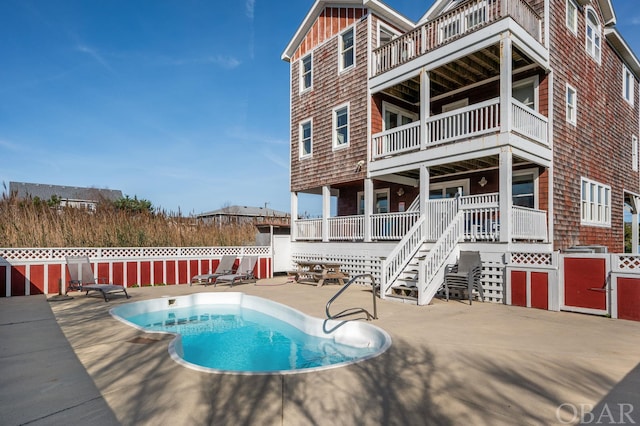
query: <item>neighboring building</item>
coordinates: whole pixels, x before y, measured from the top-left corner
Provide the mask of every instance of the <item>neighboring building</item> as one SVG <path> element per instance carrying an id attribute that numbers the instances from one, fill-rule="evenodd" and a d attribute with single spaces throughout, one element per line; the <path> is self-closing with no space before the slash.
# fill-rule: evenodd
<path id="1" fill-rule="evenodd" d="M 417 303 L 428 303 L 441 285 L 444 266 L 462 249 L 481 250 L 484 260 L 504 265 L 511 252 L 544 253 L 580 246 L 601 246 L 600 250 L 623 252 L 625 204 L 633 214 L 634 232 L 633 251 L 638 253 L 638 211 L 640 203 L 638 136 L 640 131 L 639 61 L 615 28 L 616 18 L 610 0 L 436 0 L 417 24 L 412 22 L 378 0 L 316 0 L 281 57 L 290 63 L 291 129 L 291 217 L 298 218 L 298 194 L 321 194 L 323 218 L 292 222 L 293 256 L 300 258 L 317 256 L 338 257 L 360 272 L 375 272 L 381 280 L 384 298 L 408 281 L 417 286 Z M 330 217 L 330 197 L 337 197 L 337 217 Z"/>
<path id="2" fill-rule="evenodd" d="M 288 225 L 290 222 L 290 217 L 288 213 L 263 207 L 229 206 L 220 209 L 195 215 L 205 223 L 209 223 L 213 222 L 218 224 L 235 223 L 246 223 L 272 225 Z"/>
<path id="3" fill-rule="evenodd" d="M 31 183 L 17 182 L 9 182 L 9 193 L 16 196 L 21 199 L 29 198 L 33 199 L 37 198 L 43 201 L 48 201 L 56 197 L 60 202 L 59 207 L 67 207 L 84 208 L 93 212 L 100 201 L 115 201 L 123 197 L 122 191 L 116 190 L 65 186 Z"/>

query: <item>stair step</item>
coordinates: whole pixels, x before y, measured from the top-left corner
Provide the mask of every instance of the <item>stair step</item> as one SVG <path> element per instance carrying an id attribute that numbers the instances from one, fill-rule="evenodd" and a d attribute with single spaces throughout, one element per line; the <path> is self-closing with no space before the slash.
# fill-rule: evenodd
<path id="1" fill-rule="evenodd" d="M 391 286 L 391 293 L 387 296 L 406 298 L 414 299 L 417 300 L 418 296 L 418 288 L 414 286 L 399 285 Z"/>
<path id="2" fill-rule="evenodd" d="M 387 300 L 391 300 L 397 302 L 416 304 L 418 300 L 417 297 L 410 296 L 406 296 L 395 294 L 389 294 L 386 296 Z"/>

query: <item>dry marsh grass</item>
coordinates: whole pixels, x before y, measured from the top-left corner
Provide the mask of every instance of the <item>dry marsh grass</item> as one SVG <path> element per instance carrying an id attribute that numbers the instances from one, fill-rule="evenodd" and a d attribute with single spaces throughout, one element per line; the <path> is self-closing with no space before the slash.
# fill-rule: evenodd
<path id="1" fill-rule="evenodd" d="M 94 213 L 76 208 L 51 208 L 47 203 L 28 200 L 19 200 L 15 197 L 5 195 L 0 200 L 0 247 L 14 248 L 21 247 L 187 247 L 251 245 L 255 244 L 255 227 L 250 224 L 239 225 L 235 224 L 219 226 L 211 224 L 195 223 L 194 219 L 164 212 L 132 212 L 116 208 L 111 204 L 100 204 Z"/>

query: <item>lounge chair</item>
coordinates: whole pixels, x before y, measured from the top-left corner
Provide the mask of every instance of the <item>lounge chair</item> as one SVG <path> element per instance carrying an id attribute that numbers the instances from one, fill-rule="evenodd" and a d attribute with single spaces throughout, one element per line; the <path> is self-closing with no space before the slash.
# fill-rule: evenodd
<path id="1" fill-rule="evenodd" d="M 124 286 L 120 285 L 106 283 L 107 279 L 99 279 L 104 282 L 99 284 L 99 280 L 94 276 L 88 256 L 67 256 L 66 260 L 70 278 L 68 286 L 65 292 L 65 296 L 69 290 L 73 290 L 86 291 L 86 295 L 93 291 L 100 292 L 104 298 L 105 302 L 109 300 L 108 295 L 112 293 L 123 292 L 127 299 L 130 298 Z"/>
<path id="2" fill-rule="evenodd" d="M 215 271 L 212 273 L 196 275 L 192 277 L 190 282 L 190 286 L 194 284 L 202 284 L 206 285 L 215 283 L 218 277 L 235 272 L 233 267 L 236 259 L 236 257 L 232 255 L 224 255 L 221 259 L 217 266 Z"/>
<path id="3" fill-rule="evenodd" d="M 255 280 L 256 278 L 253 273 L 256 264 L 259 256 L 246 256 L 241 259 L 240 264 L 235 274 L 231 274 L 223 275 L 217 278 L 216 283 L 213 285 L 220 283 L 220 284 L 229 283 L 231 287 L 236 283 L 251 280 Z"/>
<path id="4" fill-rule="evenodd" d="M 482 264 L 479 252 L 465 251 L 461 251 L 458 263 L 454 265 L 448 265 L 444 277 L 444 286 L 447 302 L 449 299 L 449 290 L 453 288 L 466 289 L 468 293 L 468 298 L 471 306 L 473 297 L 473 289 L 477 290 L 482 301 L 484 301 L 483 293 L 483 289 L 480 281 L 482 272 Z"/>

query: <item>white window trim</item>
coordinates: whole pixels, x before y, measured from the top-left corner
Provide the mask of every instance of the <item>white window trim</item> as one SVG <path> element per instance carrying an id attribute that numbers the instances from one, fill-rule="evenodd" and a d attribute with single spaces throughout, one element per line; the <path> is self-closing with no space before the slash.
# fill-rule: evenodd
<path id="1" fill-rule="evenodd" d="M 313 52 L 310 53 L 300 58 L 299 75 L 299 93 L 309 92 L 313 87 L 313 73 L 314 75 L 313 68 Z M 304 85 L 304 64 L 303 62 L 306 57 L 310 57 L 311 61 L 311 68 L 310 72 L 311 76 L 311 82 L 309 87 L 305 88 Z"/>
<path id="2" fill-rule="evenodd" d="M 350 134 L 351 123 L 350 114 L 350 103 L 348 102 L 337 106 L 332 109 L 332 146 L 334 151 L 347 148 L 350 144 L 351 139 Z M 347 111 L 347 142 L 342 144 L 338 145 L 337 140 L 337 111 L 346 107 Z"/>
<path id="3" fill-rule="evenodd" d="M 577 91 L 574 87 L 567 83 L 566 85 L 565 98 L 565 115 L 566 121 L 576 126 L 577 124 L 577 118 L 578 96 Z M 573 110 L 573 116 L 569 115 L 569 110 L 568 108 L 570 104 L 568 102 L 567 97 L 569 90 L 573 91 L 574 95 L 574 99 Z"/>
<path id="4" fill-rule="evenodd" d="M 383 30 L 391 34 L 393 34 L 392 40 L 393 40 L 401 35 L 400 33 L 391 27 L 380 22 L 378 22 L 377 27 L 377 47 L 381 47 L 382 45 L 380 42 L 380 34 Z"/>
<path id="5" fill-rule="evenodd" d="M 338 35 L 338 49 L 339 53 L 338 62 L 338 72 L 341 73 L 346 72 L 355 68 L 356 64 L 356 29 L 355 24 L 349 27 L 343 31 Z M 343 47 L 342 36 L 350 31 L 354 32 L 353 33 L 353 44 L 352 48 L 353 58 L 353 63 L 348 67 L 344 67 Z"/>
<path id="6" fill-rule="evenodd" d="M 602 49 L 602 35 L 601 31 L 602 27 L 599 20 L 598 16 L 595 10 L 588 6 L 585 9 L 585 48 L 590 57 L 592 57 L 599 64 L 601 63 Z M 593 35 L 597 35 L 599 40 L 599 45 L 600 46 L 596 47 L 595 42 L 595 37 L 592 44 L 593 46 L 592 51 L 588 50 L 588 40 L 589 16 L 590 12 L 595 17 L 596 23 L 596 28 L 593 29 L 595 34 Z"/>
<path id="7" fill-rule="evenodd" d="M 440 189 L 441 190 L 446 189 L 444 188 L 458 187 L 458 188 L 462 187 L 462 195 L 469 195 L 470 187 L 470 179 L 466 178 L 468 179 L 463 179 L 433 183 L 429 184 L 429 192 Z"/>
<path id="8" fill-rule="evenodd" d="M 632 170 L 634 171 L 638 171 L 639 165 L 639 154 L 640 156 L 639 149 L 638 138 L 635 134 L 632 137 Z"/>
<path id="9" fill-rule="evenodd" d="M 386 128 L 386 112 L 389 111 L 393 112 L 401 116 L 412 118 L 412 122 L 418 121 L 419 115 L 415 113 L 405 109 L 393 104 L 383 101 L 382 104 L 383 130 L 390 130 Z M 399 128 L 402 125 L 398 125 Z"/>
<path id="10" fill-rule="evenodd" d="M 622 87 L 622 95 L 625 100 L 632 106 L 634 105 L 635 85 L 635 78 L 626 65 L 623 64 L 623 68 L 622 79 L 623 82 Z M 627 81 L 630 83 L 630 87 L 627 88 Z M 628 89 L 629 97 L 627 97 L 627 89 Z"/>
<path id="11" fill-rule="evenodd" d="M 538 189 L 539 170 L 536 168 L 531 168 L 527 169 L 521 169 L 513 171 L 512 176 L 528 175 L 531 174 L 533 175 L 533 181 L 534 189 L 533 187 L 534 203 L 534 208 L 537 209 L 539 208 L 539 187 Z"/>
<path id="12" fill-rule="evenodd" d="M 299 138 L 298 136 L 299 144 L 299 159 L 304 159 L 313 157 L 313 119 L 309 117 L 308 119 L 302 120 L 299 124 L 298 128 L 299 132 Z M 310 152 L 307 154 L 304 153 L 303 126 L 305 123 L 310 123 Z"/>
<path id="13" fill-rule="evenodd" d="M 522 86 L 533 85 L 534 91 L 534 111 L 539 112 L 539 77 L 536 75 L 531 77 L 520 80 L 513 83 L 512 88 L 517 88 Z"/>
<path id="14" fill-rule="evenodd" d="M 612 198 L 611 187 L 584 177 L 581 177 L 580 184 L 580 213 L 581 225 L 603 227 L 611 227 L 611 200 Z M 598 204 L 597 200 L 587 199 L 586 201 L 583 191 L 584 183 L 587 183 L 587 192 L 590 197 L 591 191 L 588 189 L 592 186 L 595 186 L 596 192 L 603 196 L 604 204 Z M 597 218 L 598 214 L 604 217 L 600 221 Z"/>
<path id="15" fill-rule="evenodd" d="M 577 36 L 578 24 L 577 19 L 578 21 L 578 8 L 573 0 L 566 0 L 566 14 L 565 23 L 567 27 L 573 34 Z M 569 23 L 569 12 L 570 8 L 573 8 L 574 12 L 573 22 Z"/>
<path id="16" fill-rule="evenodd" d="M 380 189 L 374 189 L 373 193 L 373 197 L 371 201 L 372 205 L 372 210 L 373 214 L 379 214 L 375 212 L 375 202 L 377 198 L 377 194 L 386 194 L 387 199 L 389 204 L 388 208 L 390 211 L 390 188 L 382 188 Z M 362 216 L 365 212 L 360 210 L 361 200 L 364 200 L 364 191 L 357 191 L 357 214 Z"/>

